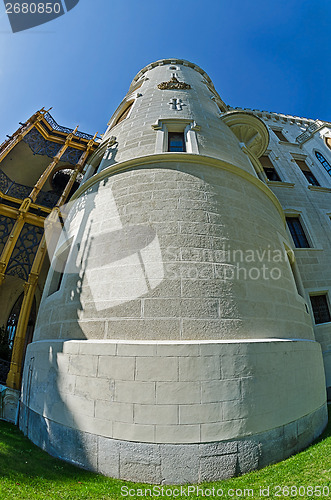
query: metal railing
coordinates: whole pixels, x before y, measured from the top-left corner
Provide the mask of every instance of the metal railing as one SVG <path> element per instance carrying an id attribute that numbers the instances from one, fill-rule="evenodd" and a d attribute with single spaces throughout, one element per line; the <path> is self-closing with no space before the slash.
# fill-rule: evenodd
<path id="1" fill-rule="evenodd" d="M 48 112 L 44 114 L 44 117 L 48 123 L 53 129 L 54 130 L 68 134 L 72 133 L 75 130 L 66 127 L 60 126 Z M 74 134 L 78 137 L 88 140 L 93 139 L 93 135 L 92 135 L 78 131 Z"/>
<path id="2" fill-rule="evenodd" d="M 0 190 L 3 194 L 22 200 L 28 197 L 31 192 L 32 187 L 27 186 L 17 183 L 13 182 L 0 168 Z M 54 193 L 44 192 L 41 191 L 37 197 L 36 204 L 50 208 L 54 207 L 59 199 L 59 195 Z"/>
<path id="3" fill-rule="evenodd" d="M 313 123 L 308 127 L 306 131 L 305 131 L 296 138 L 296 142 L 297 142 L 300 144 L 306 142 L 314 133 L 317 130 L 323 126 L 323 122 L 322 122 L 318 120 L 317 121 Z"/>

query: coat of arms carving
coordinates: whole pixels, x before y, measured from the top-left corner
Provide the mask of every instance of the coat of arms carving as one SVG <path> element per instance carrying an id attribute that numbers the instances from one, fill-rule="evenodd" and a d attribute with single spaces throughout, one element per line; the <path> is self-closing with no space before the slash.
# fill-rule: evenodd
<path id="1" fill-rule="evenodd" d="M 181 82 L 174 76 L 173 75 L 169 81 L 160 83 L 157 87 L 161 90 L 176 90 L 191 89 L 190 85 L 184 82 Z"/>

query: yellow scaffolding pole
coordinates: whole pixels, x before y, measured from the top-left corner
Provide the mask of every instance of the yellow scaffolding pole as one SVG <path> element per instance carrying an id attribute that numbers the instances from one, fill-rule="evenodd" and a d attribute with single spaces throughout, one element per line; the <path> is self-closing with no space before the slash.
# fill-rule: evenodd
<path id="1" fill-rule="evenodd" d="M 0 286 L 4 282 L 5 276 L 5 272 L 8 265 L 9 261 L 18 239 L 25 222 L 25 218 L 28 211 L 31 203 L 31 199 L 26 198 L 22 203 L 18 211 L 18 216 L 4 247 L 0 259 Z"/>
<path id="2" fill-rule="evenodd" d="M 68 135 L 64 144 L 40 177 L 28 197 L 22 203 L 19 209 L 19 214 L 17 219 L 6 242 L 6 243 L 0 258 L 0 286 L 4 282 L 6 269 L 20 234 L 25 222 L 26 217 L 30 207 L 31 203 L 35 202 L 38 195 L 43 186 L 65 152 L 78 128 L 78 125 L 75 130 Z"/>
<path id="3" fill-rule="evenodd" d="M 33 263 L 28 279 L 24 286 L 24 296 L 22 304 L 14 340 L 13 351 L 10 368 L 6 383 L 7 386 L 14 389 L 20 389 L 21 383 L 23 358 L 26 332 L 36 289 L 39 277 L 46 254 L 46 239 L 44 235 L 40 243 L 36 254 Z M 79 173 L 81 172 L 93 146 L 97 133 L 94 138 L 88 142 L 86 151 L 81 156 L 59 200 L 47 220 L 47 224 L 50 224 L 50 230 L 57 222 L 59 209 L 65 202 Z"/>

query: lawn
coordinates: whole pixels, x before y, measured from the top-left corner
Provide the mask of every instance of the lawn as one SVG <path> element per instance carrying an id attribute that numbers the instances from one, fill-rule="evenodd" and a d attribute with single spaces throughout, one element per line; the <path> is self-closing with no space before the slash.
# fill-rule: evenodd
<path id="1" fill-rule="evenodd" d="M 207 498 L 305 498 L 331 498 L 331 423 L 317 442 L 304 451 L 284 461 L 254 472 L 229 480 L 199 485 L 200 490 L 193 490 L 194 486 L 190 486 L 192 492 L 188 492 L 188 486 L 183 487 L 169 486 L 158 487 L 153 491 L 153 487 L 149 485 L 136 484 L 104 477 L 82 470 L 51 457 L 32 444 L 15 426 L 4 422 L 0 422 L 0 499 L 44 500 L 109 500 L 125 498 Z"/>

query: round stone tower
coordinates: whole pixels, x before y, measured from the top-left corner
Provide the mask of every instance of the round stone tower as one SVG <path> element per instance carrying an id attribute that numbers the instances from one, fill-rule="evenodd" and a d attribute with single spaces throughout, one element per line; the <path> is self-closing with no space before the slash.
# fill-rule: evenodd
<path id="1" fill-rule="evenodd" d="M 37 444 L 50 453 L 77 464 L 117 478 L 150 483 L 192 483 L 230 477 L 282 459 L 307 446 L 322 431 L 326 423 L 325 385 L 320 347 L 314 337 L 279 202 L 263 180 L 262 169 L 258 159 L 268 147 L 268 128 L 252 113 L 229 111 L 215 90 L 209 76 L 200 68 L 186 60 L 160 60 L 144 68 L 134 79 L 125 98 L 115 112 L 85 175 L 85 180 L 70 203 L 70 210 L 53 258 L 38 317 L 34 339 L 27 349 L 20 417 L 20 428 Z"/>

